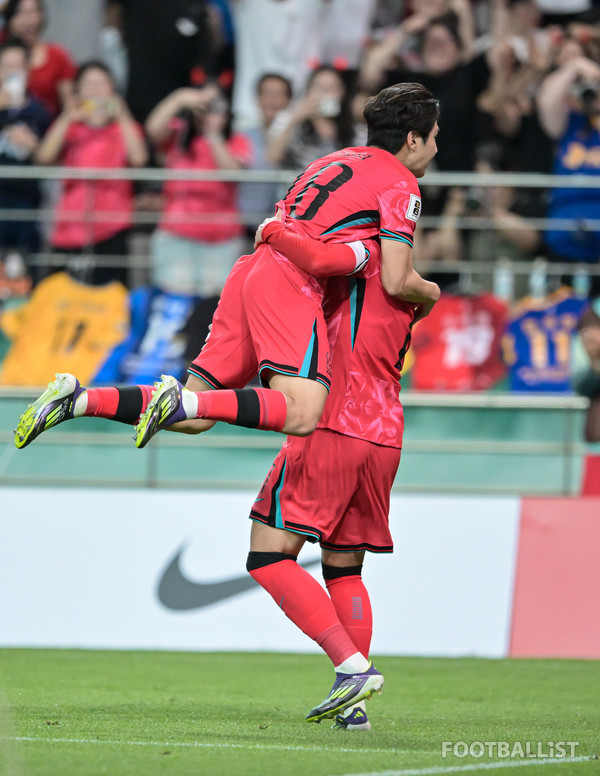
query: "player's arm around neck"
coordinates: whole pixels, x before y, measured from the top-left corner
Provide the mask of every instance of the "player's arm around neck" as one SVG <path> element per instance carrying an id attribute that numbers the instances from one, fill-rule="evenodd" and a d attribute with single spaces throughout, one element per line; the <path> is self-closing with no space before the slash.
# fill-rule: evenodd
<path id="1" fill-rule="evenodd" d="M 404 301 L 419 303 L 436 302 L 440 295 L 440 290 L 438 285 L 421 277 L 414 269 L 412 262 L 412 248 L 405 243 L 393 240 L 381 239 L 382 255 L 381 278 L 384 290 L 390 295 Z"/>

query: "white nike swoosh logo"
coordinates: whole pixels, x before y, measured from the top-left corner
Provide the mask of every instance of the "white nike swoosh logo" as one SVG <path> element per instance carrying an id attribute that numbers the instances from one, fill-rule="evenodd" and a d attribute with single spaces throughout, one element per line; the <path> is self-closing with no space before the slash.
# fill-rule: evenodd
<path id="1" fill-rule="evenodd" d="M 181 557 L 188 546 L 185 542 L 177 551 L 165 568 L 160 577 L 157 589 L 157 598 L 165 608 L 175 611 L 184 611 L 203 608 L 256 588 L 256 581 L 248 574 L 241 575 L 221 580 L 206 582 L 195 582 L 187 578 L 181 569 L 180 562 Z M 307 569 L 320 563 L 320 557 L 298 564 Z"/>

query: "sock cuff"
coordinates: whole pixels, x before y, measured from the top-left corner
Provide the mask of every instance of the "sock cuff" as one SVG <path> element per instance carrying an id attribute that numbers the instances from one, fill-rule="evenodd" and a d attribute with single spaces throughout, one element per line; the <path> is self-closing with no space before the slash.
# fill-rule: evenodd
<path id="1" fill-rule="evenodd" d="M 291 560 L 295 562 L 298 559 L 296 555 L 277 552 L 267 552 L 249 551 L 246 566 L 248 572 L 286 560 Z"/>
<path id="2" fill-rule="evenodd" d="M 323 563 L 322 564 L 322 572 L 323 578 L 327 581 L 350 576 L 361 576 L 362 568 L 362 564 L 354 566 L 342 567 L 333 566 Z"/>

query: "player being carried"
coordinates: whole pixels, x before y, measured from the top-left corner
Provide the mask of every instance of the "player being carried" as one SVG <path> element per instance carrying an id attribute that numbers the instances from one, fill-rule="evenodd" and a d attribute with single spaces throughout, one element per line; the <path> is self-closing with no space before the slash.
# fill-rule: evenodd
<path id="1" fill-rule="evenodd" d="M 324 285 L 315 275 L 353 273 L 365 263 L 368 253 L 362 241 L 379 235 L 382 240 L 381 285 L 389 294 L 419 307 L 418 315 L 425 315 L 440 295 L 438 286 L 422 279 L 412 266 L 412 236 L 421 205 L 417 183 L 436 151 L 438 103 L 420 84 L 401 84 L 384 90 L 368 102 L 365 111 L 369 131 L 368 146 L 345 149 L 314 162 L 299 176 L 280 205 L 285 217 L 285 232 L 275 223 L 264 228 L 264 240 L 273 240 L 298 266 L 270 245 L 260 246 L 253 256 L 240 259 L 228 279 L 213 324 L 211 338 L 191 367 L 186 391 L 170 376 L 159 382 L 150 402 L 150 386 L 84 390 L 72 376 L 62 374 L 20 419 L 14 443 L 23 448 L 42 431 L 77 415 L 97 415 L 131 423 L 142 413 L 137 429 L 137 444 L 141 447 L 164 426 L 193 434 L 208 429 L 216 420 L 303 436 L 313 432 L 322 413 L 330 380 L 330 357 L 322 308 Z M 253 537 L 249 570 L 275 598 L 282 586 L 286 589 L 282 609 L 305 633 L 314 638 L 331 658 L 337 674 L 330 696 L 307 716 L 314 720 L 333 716 L 381 688 L 383 679 L 358 649 L 340 622 L 333 603 L 317 582 L 295 563 L 295 555 L 277 547 L 281 537 L 296 536 L 279 524 L 275 515 L 275 526 L 264 526 L 263 539 Z M 362 298 L 357 284 L 351 305 L 352 332 L 357 335 Z M 308 237 L 321 241 L 318 259 L 313 261 L 302 242 Z M 258 372 L 267 388 L 241 388 Z M 326 243 L 350 242 L 350 248 Z"/>

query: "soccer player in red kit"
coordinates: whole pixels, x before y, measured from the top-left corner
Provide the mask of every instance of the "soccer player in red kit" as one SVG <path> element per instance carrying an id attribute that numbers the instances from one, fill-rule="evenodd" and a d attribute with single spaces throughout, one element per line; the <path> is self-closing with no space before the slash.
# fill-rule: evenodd
<path id="1" fill-rule="evenodd" d="M 368 660 L 372 630 L 372 611 L 361 573 L 365 551 L 380 553 L 392 552 L 393 546 L 388 523 L 390 492 L 400 459 L 404 423 L 402 406 L 399 400 L 400 371 L 409 345 L 415 316 L 424 313 L 420 306 L 392 298 L 382 289 L 378 245 L 371 246 L 371 259 L 361 272 L 349 278 L 330 278 L 324 308 L 333 360 L 331 390 L 317 430 L 306 438 L 288 437 L 269 472 L 250 514 L 253 522 L 247 568 L 287 614 L 306 633 L 327 650 L 334 663 L 342 662 L 330 694 L 306 716 L 310 722 L 336 716 L 336 727 L 351 730 L 371 729 L 363 702 L 351 701 L 345 714 L 339 713 L 344 689 L 350 683 L 343 666 L 343 652 L 336 656 L 335 648 L 344 649 L 344 641 L 335 642 L 342 632 Z M 320 543 L 322 550 L 322 570 L 329 595 L 295 560 L 306 540 Z M 287 236 L 278 223 L 261 230 L 270 242 L 284 249 Z M 319 245 L 304 249 L 318 255 Z"/>
<path id="2" fill-rule="evenodd" d="M 424 280 L 413 270 L 411 256 L 412 236 L 421 205 L 415 177 L 423 174 L 436 149 L 438 103 L 420 84 L 400 84 L 373 97 L 365 111 L 369 127 L 369 146 L 340 151 L 310 165 L 293 185 L 282 204 L 291 238 L 352 242 L 342 265 L 332 259 L 340 245 L 319 245 L 319 267 L 311 265 L 309 254 L 296 256 L 298 269 L 277 250 L 292 251 L 276 225 L 265 228 L 265 237 L 275 247 L 260 247 L 255 256 L 241 258 L 226 285 L 208 344 L 190 369 L 189 390 L 183 390 L 172 378 L 160 384 L 138 427 L 138 441 L 144 443 L 164 425 L 180 431 L 201 431 L 215 419 L 304 436 L 313 430 L 322 412 L 329 380 L 327 333 L 321 307 L 323 284 L 312 274 L 353 273 L 367 255 L 362 240 L 379 235 L 382 240 L 381 276 L 371 280 L 387 299 L 382 289 L 408 303 L 411 311 L 419 303 L 426 312 L 439 296 L 439 287 Z M 336 681 L 328 698 L 306 717 L 311 720 L 331 717 L 381 688 L 384 679 L 367 661 L 368 646 L 356 644 L 342 623 L 335 604 L 316 581 L 295 563 L 296 542 L 304 543 L 304 534 L 278 521 L 276 508 L 273 525 L 255 518 L 248 568 L 251 574 L 278 601 L 286 614 L 327 652 L 336 670 Z M 363 414 L 359 425 L 366 438 L 332 428 L 327 430 L 343 437 L 345 451 L 349 438 L 386 450 L 382 478 L 365 488 L 372 511 L 386 515 L 389 490 L 399 458 L 398 431 L 394 432 L 397 446 L 369 440 L 381 424 L 381 413 L 375 412 L 370 420 Z M 333 544 L 326 565 L 354 571 L 347 578 L 354 586 L 362 584 L 357 570 L 363 549 L 391 550 L 391 542 L 380 521 L 370 549 L 362 538 L 356 548 L 339 551 L 339 542 L 352 546 L 352 532 L 335 533 L 331 524 L 305 533 Z M 346 318 L 355 338 L 361 326 L 366 277 L 357 277 Z M 34 419 L 16 434 L 23 446 L 49 426 Z M 240 389 L 257 370 L 272 389 Z M 373 408 L 394 394 L 393 387 L 377 384 Z M 83 396 L 73 391 L 71 405 L 61 416 L 53 404 L 52 417 L 62 420 Z M 352 400 L 356 405 L 374 401 L 372 396 L 357 389 Z M 337 458 L 337 475 L 346 467 L 346 452 Z M 338 208 L 333 203 L 345 192 L 349 203 Z M 31 415 L 37 417 L 49 408 L 48 401 Z M 352 465 L 355 469 L 363 453 L 357 449 Z M 133 396 L 128 396 L 127 413 L 133 414 Z M 335 402 L 347 392 L 337 389 Z M 402 360 L 396 347 L 394 364 Z M 365 503 L 357 502 L 356 509 L 366 510 Z M 390 418 L 397 425 L 398 410 Z M 347 571 L 331 579 L 343 580 Z M 365 366 L 368 384 L 371 366 Z"/>
<path id="3" fill-rule="evenodd" d="M 412 268 L 412 237 L 421 207 L 416 177 L 422 175 L 436 151 L 438 104 L 420 85 L 402 85 L 385 90 L 368 104 L 369 146 L 342 150 L 312 164 L 295 182 L 281 204 L 285 230 L 273 220 L 261 230 L 271 252 L 260 251 L 237 264 L 223 293 L 208 343 L 188 371 L 217 389 L 203 394 L 182 390 L 172 378 L 161 383 L 137 430 L 144 441 L 162 426 L 186 416 L 191 423 L 198 417 L 266 427 L 271 407 L 261 396 L 251 398 L 250 390 L 222 390 L 223 386 L 242 385 L 256 369 L 270 381 L 264 398 L 279 394 L 281 377 L 319 387 L 330 376 L 317 345 L 335 336 L 333 378 L 336 382 L 321 432 L 307 440 L 290 439 L 278 457 L 252 513 L 254 521 L 247 569 L 297 626 L 318 643 L 332 660 L 337 676 L 328 697 L 306 715 L 311 722 L 333 717 L 380 690 L 384 679 L 367 660 L 371 629 L 370 607 L 360 574 L 364 550 L 391 551 L 391 540 L 387 523 L 390 490 L 399 461 L 403 423 L 398 394 L 399 369 L 410 340 L 410 329 L 415 313 L 425 314 L 439 296 L 439 287 L 422 279 Z M 338 309 L 330 316 L 329 333 L 318 324 L 324 286 L 314 276 L 331 273 L 340 248 L 348 254 L 347 266 L 337 265 L 337 274 L 354 272 L 362 261 L 360 246 L 326 245 L 332 234 L 345 242 L 377 236 L 381 237 L 381 264 L 376 256 L 364 269 L 365 275 L 333 282 L 325 303 Z M 323 544 L 325 575 L 331 597 L 295 560 L 307 536 Z M 295 428 L 295 436 L 304 436 L 318 421 L 323 408 L 320 403 L 308 429 Z M 298 293 L 310 302 L 298 312 L 293 299 Z M 396 103 L 405 122 L 400 133 L 397 114 L 388 108 Z M 334 293 L 336 282 L 348 283 L 346 304 L 343 290 Z M 359 614 L 350 608 L 353 600 L 360 607 L 361 627 L 356 627 Z M 274 282 L 267 268 L 275 263 L 279 271 Z M 307 327 L 312 329 L 308 349 L 305 345 Z M 307 245 L 309 237 L 326 244 Z M 214 412 L 204 399 L 215 402 Z M 278 430 L 291 431 L 284 423 Z"/>
<path id="4" fill-rule="evenodd" d="M 158 383 L 154 396 L 137 424 L 136 445 L 142 448 L 157 431 L 176 422 L 198 419 L 221 420 L 238 425 L 279 431 L 303 437 L 315 429 L 324 407 L 330 380 L 330 354 L 322 311 L 324 283 L 268 244 L 259 246 L 254 255 L 239 259 L 227 280 L 214 320 L 210 338 L 189 371 L 199 382 L 189 381 L 186 393 L 171 376 Z M 437 100 L 420 84 L 403 83 L 383 90 L 367 102 L 365 113 L 369 133 L 367 146 L 344 149 L 312 162 L 294 182 L 280 204 L 286 227 L 293 233 L 329 243 L 350 243 L 354 250 L 344 269 L 346 274 L 357 271 L 367 258 L 362 240 L 382 237 L 382 283 L 388 294 L 417 303 L 436 302 L 440 288 L 420 276 L 412 266 L 412 233 L 422 205 L 416 178 L 422 176 L 437 150 L 435 140 L 439 110 Z M 257 370 L 266 388 L 242 388 Z"/>

